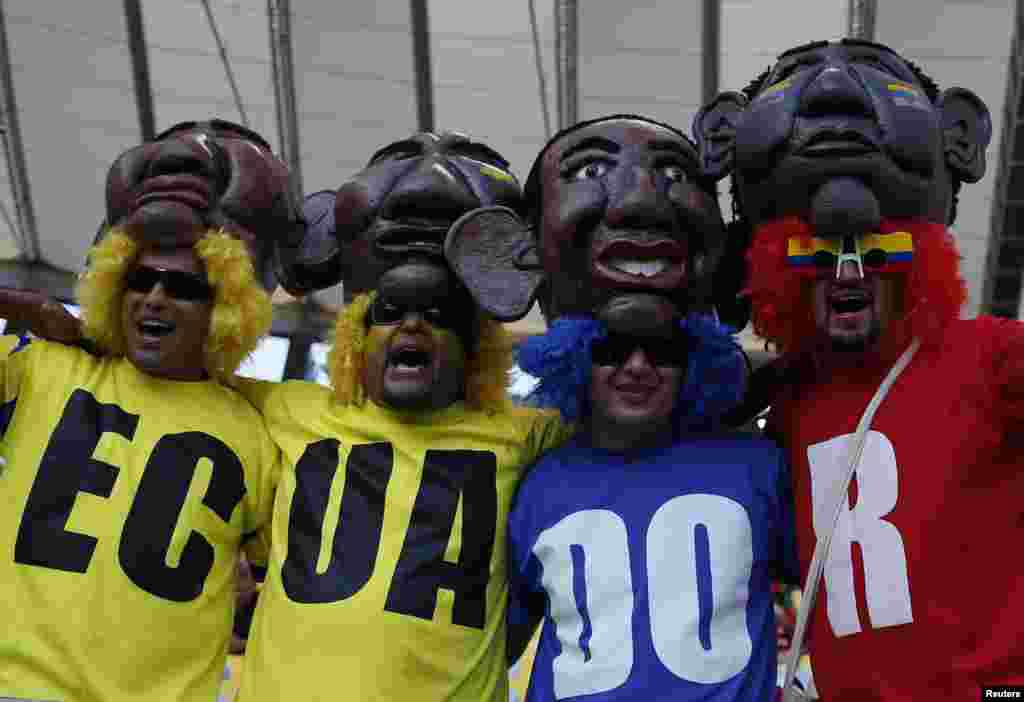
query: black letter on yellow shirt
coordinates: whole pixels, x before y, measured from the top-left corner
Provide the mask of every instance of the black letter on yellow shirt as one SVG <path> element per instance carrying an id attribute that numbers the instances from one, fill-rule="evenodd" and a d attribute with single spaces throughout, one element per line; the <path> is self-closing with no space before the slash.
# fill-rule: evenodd
<path id="1" fill-rule="evenodd" d="M 91 457 L 103 433 L 113 432 L 131 441 L 137 428 L 138 416 L 127 413 L 116 405 L 99 403 L 89 392 L 77 388 L 70 397 L 60 420 L 49 441 L 30 492 L 19 529 L 15 547 L 15 562 L 85 574 L 97 544 L 96 537 L 64 530 L 79 490 L 107 499 L 110 495 L 119 471 L 117 467 Z"/>
<path id="2" fill-rule="evenodd" d="M 492 452 L 469 450 L 427 450 L 422 480 L 410 520 L 410 524 L 387 598 L 385 610 L 433 620 L 438 588 L 444 588 L 455 592 L 452 620 L 455 624 L 483 629 L 486 621 L 486 593 L 495 538 L 497 513 L 496 458 Z M 460 493 L 462 497 L 462 542 L 457 564 L 443 560 L 454 524 Z"/>
<path id="3" fill-rule="evenodd" d="M 156 596 L 180 602 L 193 600 L 200 595 L 214 560 L 214 549 L 206 538 L 193 530 L 189 535 L 177 567 L 167 567 L 166 556 L 198 462 L 205 457 L 212 463 L 212 475 L 202 503 L 225 522 L 229 522 L 233 511 L 246 492 L 243 467 L 234 452 L 218 439 L 201 432 L 185 432 L 161 437 L 148 460 L 135 497 L 124 526 L 119 552 L 119 559 L 123 570 L 136 585 Z"/>
<path id="4" fill-rule="evenodd" d="M 390 443 L 353 445 L 346 460 L 345 482 L 341 500 L 338 524 L 333 534 L 324 534 L 324 519 L 339 458 L 339 440 L 325 439 L 308 445 L 296 466 L 296 486 L 290 510 L 287 557 L 282 567 L 282 582 L 289 599 L 301 603 L 327 603 L 347 599 L 360 590 L 370 579 L 375 564 L 381 536 L 385 496 L 393 465 L 393 449 Z M 322 539 L 328 539 L 332 545 L 329 564 L 324 574 L 315 573 Z"/>

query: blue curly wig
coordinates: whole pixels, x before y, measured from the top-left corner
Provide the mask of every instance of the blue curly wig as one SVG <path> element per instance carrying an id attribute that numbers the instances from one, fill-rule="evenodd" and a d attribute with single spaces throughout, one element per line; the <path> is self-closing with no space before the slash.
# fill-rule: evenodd
<path id="1" fill-rule="evenodd" d="M 590 317 L 569 316 L 555 319 L 546 333 L 528 338 L 520 344 L 515 358 L 520 368 L 538 379 L 538 384 L 526 399 L 529 405 L 558 409 L 566 422 L 574 422 L 589 413 L 589 389 L 591 366 L 591 348 L 594 342 L 607 337 L 607 327 L 601 322 Z M 686 372 L 673 413 L 676 426 L 683 429 L 701 429 L 713 427 L 721 415 L 739 403 L 743 395 L 746 372 L 746 363 L 739 346 L 732 337 L 732 330 L 707 314 L 691 314 L 680 322 L 680 327 L 694 343 L 688 358 Z"/>

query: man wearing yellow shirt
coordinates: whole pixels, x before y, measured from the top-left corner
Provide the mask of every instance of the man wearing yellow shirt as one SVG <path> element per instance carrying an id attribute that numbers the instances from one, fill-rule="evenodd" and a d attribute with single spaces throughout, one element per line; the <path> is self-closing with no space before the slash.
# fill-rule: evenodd
<path id="1" fill-rule="evenodd" d="M 0 517 L 0 597 L 6 608 L 0 634 L 0 697 L 9 700 L 211 702 L 222 676 L 231 629 L 236 564 L 241 544 L 269 521 L 280 456 L 255 409 L 231 387 L 235 369 L 270 326 L 270 298 L 257 281 L 273 228 L 298 218 L 274 213 L 288 190 L 283 168 L 260 137 L 228 123 L 184 124 L 122 155 L 110 170 L 107 193 L 108 227 L 93 250 L 77 291 L 83 314 L 82 335 L 98 354 L 74 346 L 5 337 L 0 344 L 0 454 L 6 463 L 0 478 L 0 496 L 5 507 Z M 29 323 L 39 319 L 41 297 L 4 289 L 0 294 L 0 315 Z M 260 224 L 248 227 L 231 213 L 263 214 Z"/>
<path id="2" fill-rule="evenodd" d="M 569 433 L 554 414 L 511 408 L 505 395 L 512 355 L 501 325 L 485 316 L 442 259 L 442 240 L 450 224 L 467 210 L 486 205 L 520 206 L 521 190 L 503 158 L 487 146 L 457 133 L 420 133 L 379 150 L 364 169 L 336 191 L 317 193 L 305 199 L 305 234 L 275 240 L 276 274 L 293 295 L 343 282 L 350 303 L 337 318 L 329 361 L 330 389 L 298 380 L 281 384 L 242 380 L 239 388 L 261 412 L 284 463 L 276 494 L 271 530 L 264 530 L 252 553 L 264 552 L 266 570 L 242 668 L 239 700 L 401 699 L 503 702 L 509 697 L 506 652 L 506 520 L 514 490 L 526 466 Z"/>
<path id="3" fill-rule="evenodd" d="M 471 207 L 490 204 L 518 205 L 519 187 L 503 159 L 487 147 L 462 135 L 423 133 L 380 150 L 365 169 L 336 191 L 309 196 L 304 213 L 309 226 L 304 242 L 281 255 L 284 281 L 295 291 L 343 282 L 351 302 L 338 317 L 329 362 L 331 389 L 304 382 L 247 383 L 243 390 L 262 412 L 285 463 L 275 503 L 268 568 L 249 638 L 238 699 L 247 701 L 302 699 L 502 701 L 508 700 L 505 614 L 507 601 L 505 524 L 512 496 L 524 469 L 539 453 L 561 441 L 566 431 L 554 415 L 510 408 L 505 395 L 511 350 L 500 325 L 484 316 L 441 259 L 441 240 L 450 223 Z"/>

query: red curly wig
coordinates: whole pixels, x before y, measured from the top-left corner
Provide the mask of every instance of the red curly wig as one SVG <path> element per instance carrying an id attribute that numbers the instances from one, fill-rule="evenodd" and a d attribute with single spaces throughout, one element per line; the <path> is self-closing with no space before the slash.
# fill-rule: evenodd
<path id="1" fill-rule="evenodd" d="M 792 237 L 810 239 L 814 233 L 810 224 L 801 218 L 788 217 L 763 224 L 755 230 L 747 257 L 750 274 L 747 292 L 750 296 L 754 331 L 784 353 L 798 353 L 810 349 L 819 339 L 814 321 L 810 294 L 812 283 L 810 279 L 795 272 L 787 263 L 787 240 Z M 902 321 L 910 336 L 920 338 L 924 346 L 937 342 L 948 323 L 957 318 L 966 297 L 966 286 L 959 272 L 960 256 L 952 236 L 946 227 L 936 223 L 918 220 L 883 220 L 878 231 L 883 234 L 902 231 L 911 233 L 914 247 L 912 267 L 904 289 L 905 316 Z"/>

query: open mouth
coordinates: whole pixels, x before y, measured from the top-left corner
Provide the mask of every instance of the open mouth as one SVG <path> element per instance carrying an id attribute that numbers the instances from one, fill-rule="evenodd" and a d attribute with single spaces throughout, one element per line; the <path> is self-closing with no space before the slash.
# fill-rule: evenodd
<path id="1" fill-rule="evenodd" d="M 387 362 L 388 367 L 400 373 L 410 373 L 417 374 L 425 371 L 431 366 L 433 358 L 432 354 L 424 348 L 413 345 L 401 345 L 389 351 Z"/>
<path id="2" fill-rule="evenodd" d="M 158 340 L 171 334 L 175 329 L 175 324 L 157 319 L 143 319 L 137 323 L 136 327 L 140 336 L 144 339 Z"/>
<path id="3" fill-rule="evenodd" d="M 594 272 L 598 278 L 603 278 L 614 284 L 628 287 L 653 288 L 674 287 L 685 280 L 687 248 L 674 239 L 658 238 L 642 242 L 632 239 L 616 239 L 598 247 L 594 257 Z"/>
<path id="4" fill-rule="evenodd" d="M 812 135 L 799 149 L 799 154 L 816 157 L 831 156 L 853 156 L 862 155 L 879 151 L 878 147 L 867 137 L 859 132 L 852 130 L 839 130 L 823 129 Z"/>
<path id="5" fill-rule="evenodd" d="M 870 305 L 872 301 L 871 296 L 862 291 L 840 291 L 829 296 L 829 303 L 832 313 L 838 315 L 852 315 L 860 313 L 867 309 Z"/>
<path id="6" fill-rule="evenodd" d="M 186 175 L 159 175 L 145 180 L 140 184 L 139 193 L 136 198 L 135 203 L 136 209 L 152 202 L 165 201 L 179 202 L 197 210 L 209 210 L 211 195 L 211 187 L 206 180 L 198 177 Z"/>

